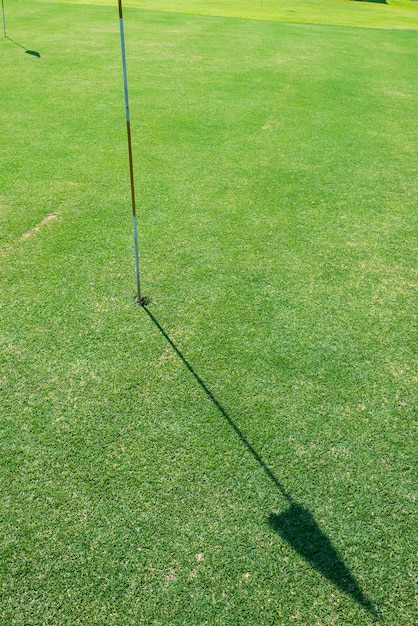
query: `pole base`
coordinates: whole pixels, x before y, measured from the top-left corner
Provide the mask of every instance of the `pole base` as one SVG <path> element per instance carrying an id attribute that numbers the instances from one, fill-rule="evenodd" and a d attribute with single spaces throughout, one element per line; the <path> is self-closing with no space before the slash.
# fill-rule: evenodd
<path id="1" fill-rule="evenodd" d="M 150 301 L 148 297 L 144 296 L 139 296 L 141 297 L 136 296 L 135 299 L 135 303 L 139 306 L 146 306 L 150 304 Z"/>

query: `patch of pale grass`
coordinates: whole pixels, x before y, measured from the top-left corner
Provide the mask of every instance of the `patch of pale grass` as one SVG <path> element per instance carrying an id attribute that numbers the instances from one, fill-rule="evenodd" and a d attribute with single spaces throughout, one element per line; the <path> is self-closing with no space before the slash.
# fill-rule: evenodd
<path id="1" fill-rule="evenodd" d="M 25 240 L 34 235 L 42 228 L 47 224 L 52 221 L 58 219 L 58 214 L 54 212 L 48 215 L 37 224 L 24 233 L 21 237 L 21 240 Z"/>

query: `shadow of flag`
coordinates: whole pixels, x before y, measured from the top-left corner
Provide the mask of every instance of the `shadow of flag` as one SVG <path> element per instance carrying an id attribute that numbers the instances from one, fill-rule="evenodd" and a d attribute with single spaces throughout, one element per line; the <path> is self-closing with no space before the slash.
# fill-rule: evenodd
<path id="1" fill-rule="evenodd" d="M 16 45 L 24 50 L 26 54 L 39 58 L 41 57 L 40 53 L 34 50 L 27 49 L 26 47 L 14 40 L 7 35 L 5 35 L 6 39 L 7 39 Z"/>
<path id="2" fill-rule="evenodd" d="M 280 514 L 269 514 L 269 524 L 290 546 L 312 566 L 341 590 L 350 596 L 367 610 L 375 617 L 380 616 L 369 599 L 365 596 L 360 587 L 329 539 L 319 527 L 315 519 L 309 510 L 292 501 L 288 509 Z"/>
<path id="3" fill-rule="evenodd" d="M 323 575 L 331 581 L 341 590 L 350 596 L 376 618 L 381 617 L 369 599 L 364 595 L 360 587 L 327 536 L 322 532 L 310 511 L 296 503 L 262 457 L 248 440 L 237 424 L 217 399 L 201 377 L 196 371 L 146 305 L 142 303 L 143 310 L 147 314 L 209 399 L 229 424 L 241 442 L 252 456 L 278 491 L 288 501 L 288 509 L 280 514 L 270 514 L 269 522 L 272 527 L 289 545 Z"/>

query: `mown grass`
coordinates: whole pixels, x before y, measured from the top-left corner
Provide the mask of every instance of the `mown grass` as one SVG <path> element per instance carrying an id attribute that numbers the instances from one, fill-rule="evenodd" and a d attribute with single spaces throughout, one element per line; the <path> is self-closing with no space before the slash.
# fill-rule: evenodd
<path id="1" fill-rule="evenodd" d="M 2 115 L 0 200 L 2 285 L 1 386 L 1 619 L 4 624 L 388 624 L 409 626 L 414 620 L 415 402 L 416 208 L 416 32 L 352 28 L 347 4 L 346 26 L 295 24 L 125 9 L 144 292 L 151 300 L 149 313 L 134 306 L 135 284 L 117 14 L 115 7 L 11 2 L 7 5 L 9 37 L 42 55 L 34 59 L 6 38 L 0 42 Z"/>
<path id="2" fill-rule="evenodd" d="M 358 0 L 291 0 L 241 0 L 237 2 L 225 0 L 125 0 L 124 6 L 175 13 L 205 15 L 284 22 L 338 25 L 346 25 L 373 28 L 390 28 L 417 29 L 418 20 L 417 15 L 418 6 L 414 0 Z M 94 0 L 94 5 L 113 5 L 112 0 Z M 79 4 L 89 4 L 84 0 L 59 0 Z"/>

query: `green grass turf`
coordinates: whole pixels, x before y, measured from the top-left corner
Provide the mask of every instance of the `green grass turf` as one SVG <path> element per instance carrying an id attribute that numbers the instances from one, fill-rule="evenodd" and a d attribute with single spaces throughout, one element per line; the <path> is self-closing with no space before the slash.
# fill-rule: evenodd
<path id="1" fill-rule="evenodd" d="M 115 7 L 8 1 L 6 6 L 9 37 L 42 55 L 35 59 L 5 37 L 0 41 L 2 130 L 0 143 L 1 295 L 0 545 L 1 623 L 7 625 L 157 625 L 386 624 L 410 626 L 415 621 L 415 439 L 416 177 L 417 34 L 412 30 L 355 28 L 350 22 L 353 3 L 346 3 L 345 26 L 297 24 L 196 15 L 155 11 L 126 8 L 125 15 L 144 293 L 151 299 L 149 314 L 133 305 L 135 284 L 117 11 Z M 373 5 L 373 11 L 392 10 L 390 6 Z"/>
<path id="2" fill-rule="evenodd" d="M 123 6 L 168 12 L 232 17 L 272 21 L 354 26 L 374 28 L 389 28 L 418 29 L 418 19 L 417 14 L 418 6 L 415 0 L 363 0 L 244 0 L 235 1 L 231 0 L 124 0 Z M 111 0 L 95 0 L 89 4 L 102 5 L 115 5 Z M 87 0 L 58 0 L 79 4 L 88 4 Z"/>

